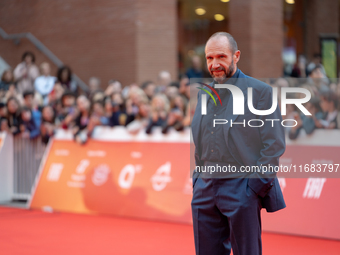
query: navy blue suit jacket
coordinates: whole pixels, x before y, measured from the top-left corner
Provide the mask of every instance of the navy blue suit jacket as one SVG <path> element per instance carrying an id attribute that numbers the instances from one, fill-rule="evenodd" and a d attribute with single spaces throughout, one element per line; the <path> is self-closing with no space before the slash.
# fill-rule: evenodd
<path id="1" fill-rule="evenodd" d="M 257 166 L 264 165 L 279 166 L 279 157 L 285 152 L 285 137 L 284 130 L 281 124 L 282 118 L 279 107 L 271 114 L 264 116 L 256 115 L 249 111 L 247 100 L 248 95 L 248 87 L 252 87 L 253 91 L 253 105 L 256 110 L 266 110 L 271 108 L 272 104 L 272 88 L 265 83 L 251 77 L 247 76 L 240 71 L 239 77 L 234 85 L 241 89 L 244 95 L 244 115 L 233 115 L 233 97 L 231 96 L 226 107 L 225 118 L 229 121 L 224 126 L 224 138 L 229 150 L 231 154 L 238 163 L 243 166 Z M 262 205 L 269 212 L 273 212 L 286 207 L 283 197 L 275 172 L 270 174 L 252 173 L 253 176 L 258 178 L 249 178 L 248 185 L 261 199 Z M 200 126 L 202 117 L 201 112 L 201 95 L 206 92 L 200 90 L 198 93 L 198 99 L 196 108 L 192 123 L 192 133 L 195 146 L 195 159 L 196 165 L 203 165 L 200 159 L 199 142 Z M 259 119 L 263 120 L 265 124 L 261 127 L 249 127 L 247 123 L 251 119 Z M 245 119 L 246 127 L 239 125 L 234 125 L 230 128 L 230 119 L 234 122 L 243 122 Z M 281 121 L 275 121 L 273 128 L 271 121 L 265 121 L 265 119 L 278 119 Z M 258 121 L 251 124 L 254 125 L 259 125 Z M 210 88 L 204 87 L 210 92 Z M 195 175 L 193 181 L 195 182 Z"/>

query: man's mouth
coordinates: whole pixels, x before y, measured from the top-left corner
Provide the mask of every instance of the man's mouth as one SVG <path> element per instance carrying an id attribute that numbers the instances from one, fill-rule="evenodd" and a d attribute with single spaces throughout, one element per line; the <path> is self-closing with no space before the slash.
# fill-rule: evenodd
<path id="1" fill-rule="evenodd" d="M 213 74 L 220 74 L 225 72 L 222 70 L 215 70 L 217 71 L 212 71 Z"/>

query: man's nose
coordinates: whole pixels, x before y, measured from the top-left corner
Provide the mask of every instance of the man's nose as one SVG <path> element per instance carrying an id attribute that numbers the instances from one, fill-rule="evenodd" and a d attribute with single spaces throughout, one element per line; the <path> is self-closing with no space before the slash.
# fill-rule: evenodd
<path id="1" fill-rule="evenodd" d="M 219 68 L 220 67 L 220 63 L 216 60 L 214 59 L 212 64 L 212 68 Z"/>

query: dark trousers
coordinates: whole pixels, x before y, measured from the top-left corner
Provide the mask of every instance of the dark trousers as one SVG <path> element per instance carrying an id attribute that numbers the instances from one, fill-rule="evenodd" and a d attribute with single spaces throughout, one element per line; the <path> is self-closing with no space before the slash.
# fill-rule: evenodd
<path id="1" fill-rule="evenodd" d="M 260 214 L 261 206 L 260 198 L 250 188 L 247 184 L 248 178 L 222 179 L 213 179 L 199 178 L 195 181 L 193 189 L 192 209 L 195 245 L 196 255 L 229 255 L 232 247 L 233 255 L 258 255 L 262 254 L 261 232 L 261 218 Z"/>

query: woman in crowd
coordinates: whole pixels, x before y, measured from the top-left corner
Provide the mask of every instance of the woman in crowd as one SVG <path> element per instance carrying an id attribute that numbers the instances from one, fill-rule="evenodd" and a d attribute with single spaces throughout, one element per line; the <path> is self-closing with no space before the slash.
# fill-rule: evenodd
<path id="1" fill-rule="evenodd" d="M 5 96 L 11 85 L 14 85 L 14 77 L 13 73 L 11 69 L 8 69 L 3 72 L 0 83 L 0 98 L 3 98 Z"/>
<path id="2" fill-rule="evenodd" d="M 62 86 L 65 90 L 69 90 L 73 92 L 76 92 L 77 88 L 77 83 L 72 78 L 72 72 L 69 66 L 63 66 L 59 68 L 57 72 L 57 79 L 58 81 Z"/>
<path id="3" fill-rule="evenodd" d="M 15 135 L 19 134 L 20 132 L 19 125 L 20 127 L 20 108 L 19 101 L 14 97 L 10 97 L 7 101 L 6 107 L 7 109 L 7 115 L 6 120 L 7 118 L 7 123 L 5 124 L 4 129 L 5 130 Z"/>
<path id="4" fill-rule="evenodd" d="M 319 121 L 319 128 L 332 129 L 334 129 L 338 128 L 337 124 L 338 124 L 337 120 L 338 114 L 338 109 L 337 111 L 338 104 L 338 100 L 335 94 L 334 93 L 329 91 L 330 92 L 326 92 L 321 95 L 320 105 L 324 113 L 324 117 L 320 120 Z"/>
<path id="5" fill-rule="evenodd" d="M 74 118 L 74 122 L 75 124 L 72 129 L 72 132 L 74 136 L 75 141 L 81 144 L 84 144 L 87 140 L 90 133 L 85 129 L 87 128 L 90 120 L 90 102 L 85 95 L 80 95 L 77 99 L 77 110 L 75 114 L 71 114 L 71 118 L 75 117 Z"/>
<path id="6" fill-rule="evenodd" d="M 131 86 L 131 88 L 129 90 L 128 97 L 125 103 L 126 114 L 126 118 L 125 125 L 127 125 L 134 120 L 137 114 L 138 114 L 139 108 L 138 106 L 140 101 L 147 97 L 144 91 L 140 88 L 136 86 Z"/>
<path id="7" fill-rule="evenodd" d="M 102 101 L 94 101 L 92 105 L 91 117 L 91 121 L 93 125 L 109 125 L 109 118 L 105 115 L 105 111 L 104 104 Z"/>
<path id="8" fill-rule="evenodd" d="M 170 107 L 168 99 L 164 94 L 158 93 L 160 94 L 156 94 L 151 103 L 151 116 L 149 120 L 149 123 L 146 129 L 146 134 L 151 134 L 152 132 L 152 128 L 155 126 L 159 126 L 163 127 L 167 124 L 167 120 Z"/>
<path id="9" fill-rule="evenodd" d="M 171 110 L 167 119 L 166 123 L 163 127 L 162 132 L 164 134 L 168 132 L 169 127 L 174 127 L 175 131 L 180 131 L 184 129 L 184 125 L 183 123 L 185 111 L 185 101 L 183 97 L 183 96 L 177 94 L 177 95 L 172 98 L 171 103 Z"/>
<path id="10" fill-rule="evenodd" d="M 43 107 L 42 112 L 42 121 L 40 129 L 42 140 L 43 143 L 47 144 L 50 138 L 54 135 L 57 128 L 56 121 L 56 115 L 54 110 L 52 106 L 50 105 L 46 105 L 48 106 Z"/>
<path id="11" fill-rule="evenodd" d="M 140 101 L 138 107 L 138 112 L 135 117 L 133 121 L 131 122 L 126 126 L 129 133 L 134 134 L 136 134 L 141 130 L 145 128 L 146 128 L 149 123 L 150 110 L 150 106 L 149 101 L 147 97 L 143 97 Z"/>
<path id="12" fill-rule="evenodd" d="M 35 79 L 39 76 L 39 70 L 37 66 L 35 64 L 35 57 L 33 53 L 31 52 L 25 52 L 22 56 L 22 61 L 14 70 L 14 76 L 17 83 L 17 88 L 19 93 L 22 93 L 27 90 L 33 90 L 34 88 L 34 83 Z"/>
<path id="13" fill-rule="evenodd" d="M 60 100 L 60 104 L 59 102 L 54 109 L 55 109 L 57 116 L 57 121 L 61 123 L 61 127 L 64 129 L 68 129 L 68 128 L 73 120 L 74 116 L 76 112 L 76 98 L 73 92 L 69 91 L 65 91 L 62 96 Z"/>
<path id="14" fill-rule="evenodd" d="M 112 100 L 111 97 L 107 97 L 104 99 L 105 115 L 109 121 L 108 125 L 111 127 L 119 125 L 124 125 L 125 123 L 126 115 L 122 113 L 120 109 L 120 105 L 115 102 L 115 104 Z"/>

